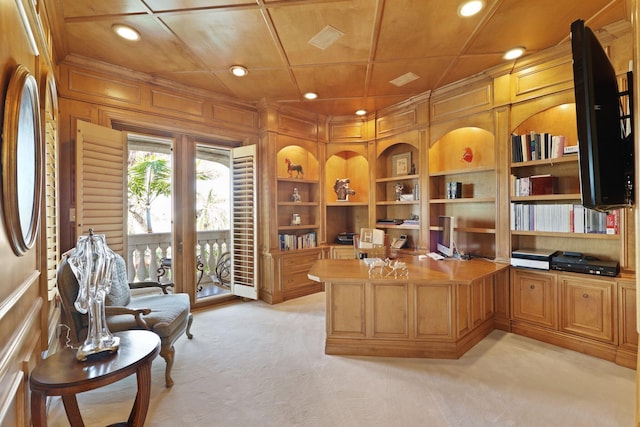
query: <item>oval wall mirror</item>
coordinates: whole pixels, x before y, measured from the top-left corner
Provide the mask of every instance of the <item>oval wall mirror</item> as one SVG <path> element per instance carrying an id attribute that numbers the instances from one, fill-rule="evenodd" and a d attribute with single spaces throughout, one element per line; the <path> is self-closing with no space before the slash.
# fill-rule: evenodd
<path id="1" fill-rule="evenodd" d="M 23 65 L 19 65 L 10 80 L 5 103 L 2 142 L 2 192 L 5 224 L 10 243 L 15 254 L 21 256 L 32 247 L 36 239 L 39 223 L 39 212 L 42 188 L 42 145 L 40 123 L 40 113 L 37 84 L 35 79 Z"/>

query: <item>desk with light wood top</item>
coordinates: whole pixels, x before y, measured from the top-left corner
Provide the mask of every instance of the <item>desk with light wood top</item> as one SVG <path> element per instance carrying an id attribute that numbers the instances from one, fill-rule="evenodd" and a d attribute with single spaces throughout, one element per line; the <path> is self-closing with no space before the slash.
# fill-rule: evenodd
<path id="1" fill-rule="evenodd" d="M 400 260 L 407 263 L 408 277 L 401 278 L 370 276 L 368 266 L 361 260 L 324 259 L 316 261 L 309 272 L 309 279 L 325 283 L 326 299 L 326 354 L 407 357 L 458 358 L 494 329 L 496 283 L 508 281 L 508 265 L 477 259 L 466 261 L 449 259 L 438 261 L 410 256 Z"/>

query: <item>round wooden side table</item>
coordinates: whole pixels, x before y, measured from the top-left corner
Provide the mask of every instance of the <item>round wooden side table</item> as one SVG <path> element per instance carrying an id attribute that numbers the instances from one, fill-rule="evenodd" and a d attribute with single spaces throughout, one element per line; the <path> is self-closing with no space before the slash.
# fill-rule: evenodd
<path id="1" fill-rule="evenodd" d="M 137 394 L 128 421 L 117 425 L 143 426 L 149 405 L 151 382 L 151 366 L 160 349 L 160 339 L 154 332 L 140 330 L 132 330 L 113 334 L 121 338 L 118 351 L 112 354 L 94 355 L 82 363 L 75 358 L 75 350 L 67 348 L 56 353 L 41 362 L 34 370 L 30 377 L 32 422 L 35 427 L 46 426 L 46 396 L 61 396 L 68 419 L 72 427 L 84 426 L 76 398 L 76 394 L 108 385 L 135 373 L 137 378 Z"/>

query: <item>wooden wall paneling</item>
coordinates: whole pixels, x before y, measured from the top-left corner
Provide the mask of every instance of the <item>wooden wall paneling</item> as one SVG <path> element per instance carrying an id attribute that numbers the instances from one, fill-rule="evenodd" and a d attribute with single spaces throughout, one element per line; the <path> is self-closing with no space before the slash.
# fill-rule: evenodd
<path id="1" fill-rule="evenodd" d="M 466 118 L 484 111 L 490 110 L 493 106 L 493 80 L 487 77 L 474 78 L 469 79 L 449 85 L 443 88 L 433 91 L 430 106 L 430 124 L 462 118 Z"/>

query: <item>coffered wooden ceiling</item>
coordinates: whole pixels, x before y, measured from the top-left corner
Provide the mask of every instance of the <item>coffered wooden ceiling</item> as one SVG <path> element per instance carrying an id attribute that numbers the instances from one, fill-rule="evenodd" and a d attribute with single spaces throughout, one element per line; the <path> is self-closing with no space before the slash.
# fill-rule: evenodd
<path id="1" fill-rule="evenodd" d="M 505 62 L 501 55 L 509 48 L 522 45 L 531 53 L 568 41 L 570 22 L 583 18 L 593 30 L 629 17 L 629 0 L 485 0 L 485 8 L 475 17 L 461 18 L 457 13 L 461 0 L 83 0 L 43 0 L 52 23 L 55 54 L 59 62 L 71 55 L 104 62 L 250 102 L 264 98 L 328 115 L 350 115 L 360 108 L 374 111 Z M 309 44 L 310 40 L 327 25 L 345 34 L 324 50 Z M 118 38 L 110 29 L 116 23 L 128 24 L 142 33 L 141 41 L 129 42 Z M 233 77 L 228 70 L 232 64 L 243 64 L 250 73 L 242 78 Z M 390 81 L 410 72 L 419 78 L 403 86 L 394 86 Z M 307 102 L 302 95 L 309 91 L 318 92 L 319 99 Z"/>

